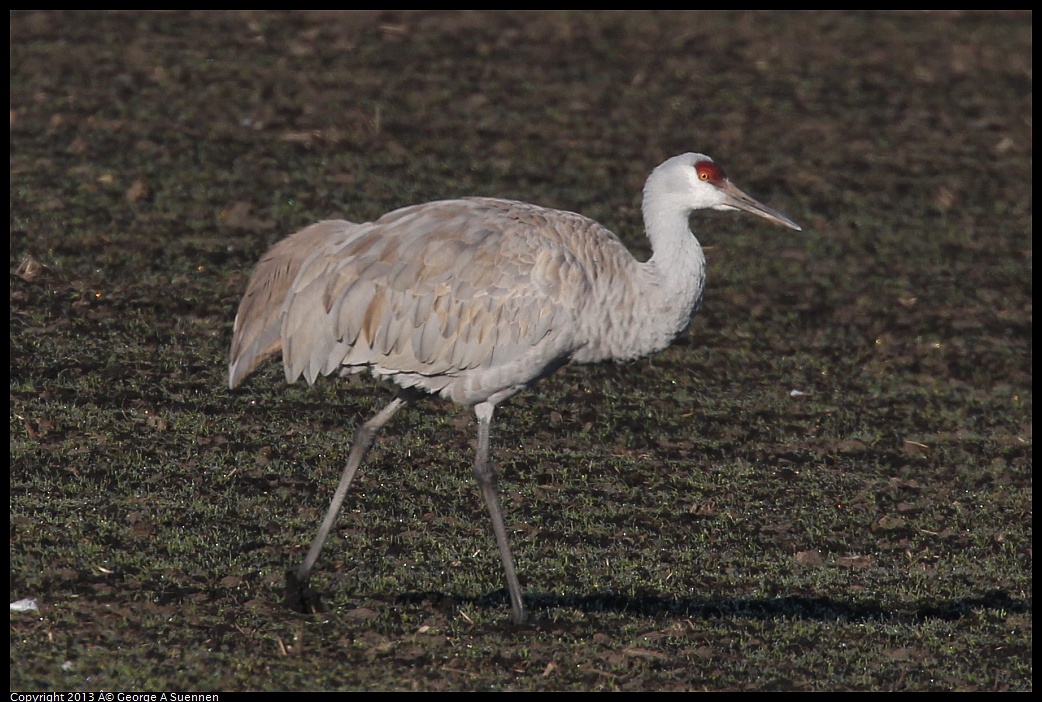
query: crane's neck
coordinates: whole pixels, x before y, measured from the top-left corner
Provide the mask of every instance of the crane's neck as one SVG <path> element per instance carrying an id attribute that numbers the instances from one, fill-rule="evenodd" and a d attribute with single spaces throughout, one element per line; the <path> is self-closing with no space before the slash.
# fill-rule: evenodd
<path id="1" fill-rule="evenodd" d="M 705 280 L 705 260 L 701 247 L 689 229 L 687 218 L 688 209 L 649 207 L 646 202 L 644 210 L 646 231 L 653 248 L 653 256 L 643 263 L 636 260 L 620 245 L 612 266 L 599 262 L 598 275 L 591 277 L 594 287 L 588 303 L 587 313 L 580 317 L 580 336 L 587 341 L 572 357 L 575 362 L 628 361 L 648 356 L 664 349 L 687 327 L 700 306 Z M 596 252 L 591 252 L 589 259 L 597 258 Z"/>
<path id="2" fill-rule="evenodd" d="M 689 324 L 701 305 L 705 284 L 705 258 L 702 248 L 689 227 L 690 208 L 656 207 L 654 200 L 645 197 L 644 214 L 646 232 L 651 244 L 653 253 L 650 259 L 641 265 L 645 302 L 642 306 L 647 314 L 647 320 L 642 324 L 643 332 L 654 345 L 650 352 L 656 352 L 668 346 Z"/>
<path id="3" fill-rule="evenodd" d="M 652 255 L 645 265 L 653 268 L 667 287 L 673 287 L 679 292 L 696 290 L 700 293 L 704 282 L 705 260 L 702 248 L 689 227 L 690 209 L 657 208 L 646 202 L 643 211 L 645 230 L 652 247 Z"/>

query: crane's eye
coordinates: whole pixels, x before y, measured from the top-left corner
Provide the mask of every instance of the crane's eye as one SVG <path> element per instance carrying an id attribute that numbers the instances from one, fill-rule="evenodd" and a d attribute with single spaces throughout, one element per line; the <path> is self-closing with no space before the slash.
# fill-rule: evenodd
<path id="1" fill-rule="evenodd" d="M 698 176 L 701 181 L 713 184 L 718 184 L 724 180 L 724 175 L 722 170 L 714 163 L 708 161 L 704 161 L 695 164 L 695 169 Z"/>

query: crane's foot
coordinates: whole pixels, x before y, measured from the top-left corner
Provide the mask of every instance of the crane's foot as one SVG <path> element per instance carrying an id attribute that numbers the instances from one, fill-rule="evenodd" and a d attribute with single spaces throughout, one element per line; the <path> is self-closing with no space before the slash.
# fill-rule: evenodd
<path id="1" fill-rule="evenodd" d="M 307 614 L 314 614 L 323 611 L 321 602 L 318 593 L 310 588 L 309 579 L 299 580 L 296 569 L 290 569 L 286 575 L 285 601 L 287 606 L 295 611 Z"/>

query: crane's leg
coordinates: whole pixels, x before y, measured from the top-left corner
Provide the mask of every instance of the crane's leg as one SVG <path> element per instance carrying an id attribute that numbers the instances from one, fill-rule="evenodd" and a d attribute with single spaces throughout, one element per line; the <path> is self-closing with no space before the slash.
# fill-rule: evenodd
<path id="1" fill-rule="evenodd" d="M 502 512 L 500 499 L 497 488 L 498 477 L 489 460 L 490 425 L 495 405 L 484 401 L 474 407 L 478 423 L 478 443 L 474 469 L 475 476 L 480 487 L 491 517 L 495 534 L 506 576 L 511 600 L 513 622 L 519 625 L 526 622 L 527 616 L 521 593 Z"/>
<path id="2" fill-rule="evenodd" d="M 353 445 L 333 498 L 306 557 L 294 574 L 291 570 L 287 575 L 287 601 L 292 608 L 307 613 L 317 611 L 317 600 L 309 587 L 309 582 L 311 571 L 335 522 L 350 485 L 363 458 L 380 430 L 410 399 L 403 392 L 366 422 L 358 427 L 355 433 Z"/>

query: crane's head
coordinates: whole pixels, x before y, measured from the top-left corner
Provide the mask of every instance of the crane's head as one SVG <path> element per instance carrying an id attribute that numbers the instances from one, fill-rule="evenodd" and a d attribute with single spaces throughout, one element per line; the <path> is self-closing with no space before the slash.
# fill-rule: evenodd
<path id="1" fill-rule="evenodd" d="M 709 157 L 703 154 L 687 153 L 669 159 L 656 168 L 648 179 L 645 189 L 645 201 L 652 199 L 683 209 L 687 214 L 696 209 L 739 210 L 758 215 L 778 224 L 797 230 L 802 230 L 799 225 L 775 210 L 757 201 L 737 187 L 727 178 L 722 169 Z"/>

